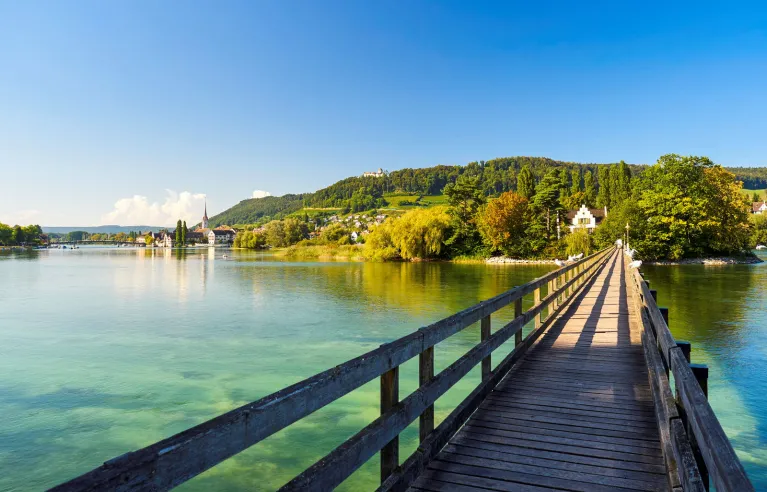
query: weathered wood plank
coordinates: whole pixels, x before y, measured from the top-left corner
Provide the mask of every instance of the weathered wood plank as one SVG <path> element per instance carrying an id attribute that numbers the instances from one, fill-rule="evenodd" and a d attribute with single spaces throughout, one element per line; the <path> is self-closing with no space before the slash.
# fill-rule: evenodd
<path id="1" fill-rule="evenodd" d="M 553 469 L 595 474 L 610 477 L 649 482 L 660 482 L 665 484 L 666 478 L 662 473 L 628 470 L 603 466 L 610 463 L 593 464 L 591 459 L 588 464 L 566 461 L 568 455 L 562 455 L 519 448 L 503 447 L 503 452 L 464 444 L 450 444 L 445 447 L 445 452 L 514 463 L 542 466 Z"/>
<path id="2" fill-rule="evenodd" d="M 576 439 L 598 443 L 606 443 L 631 446 L 643 447 L 655 450 L 659 449 L 659 441 L 655 440 L 646 440 L 629 437 L 612 437 L 602 434 L 579 432 L 577 427 L 572 427 L 568 429 L 550 429 L 538 426 L 526 426 L 522 420 L 516 424 L 508 422 L 498 422 L 494 420 L 475 418 L 471 418 L 467 424 L 473 426 L 506 431 L 525 433 L 549 436 L 556 436 L 571 439 Z"/>
<path id="3" fill-rule="evenodd" d="M 657 460 L 652 462 L 662 463 L 661 454 L 659 447 L 651 448 L 633 445 L 613 444 L 575 439 L 563 436 L 562 434 L 550 435 L 502 430 L 485 427 L 481 427 L 472 423 L 465 426 L 462 432 L 469 433 L 473 435 L 491 436 L 502 439 L 511 440 L 516 439 L 546 443 L 555 445 L 568 446 L 575 446 L 583 448 L 591 448 L 601 451 L 609 451 L 629 455 L 638 460 L 638 456 L 653 458 Z"/>
<path id="4" fill-rule="evenodd" d="M 552 489 L 523 484 L 507 482 L 494 479 L 448 472 L 443 470 L 426 470 L 423 475 L 414 485 L 421 489 L 432 490 L 432 484 L 436 482 L 454 485 L 460 485 L 474 487 L 480 490 L 499 490 L 507 492 L 551 492 Z M 447 490 L 451 491 L 456 490 L 451 488 L 438 488 L 439 491 Z"/>
<path id="5" fill-rule="evenodd" d="M 429 465 L 430 469 L 450 472 L 462 475 L 495 479 L 502 483 L 495 486 L 494 490 L 513 490 L 514 483 L 561 489 L 566 488 L 565 490 L 585 492 L 614 492 L 615 488 L 593 483 L 581 482 L 553 477 L 519 472 L 496 468 L 443 461 L 441 456 L 438 460 Z M 503 463 L 501 462 L 487 462 L 491 463 Z"/>
<path id="6" fill-rule="evenodd" d="M 588 455 L 580 455 L 571 453 L 537 449 L 526 447 L 522 443 L 509 445 L 495 443 L 474 439 L 470 436 L 457 435 L 451 443 L 457 446 L 475 448 L 494 451 L 499 453 L 534 457 L 542 459 L 547 463 L 556 463 L 560 465 L 572 463 L 593 466 L 605 470 L 623 470 L 653 474 L 665 474 L 665 467 L 662 463 L 657 465 L 605 458 L 600 458 Z"/>
<path id="7" fill-rule="evenodd" d="M 491 316 L 489 315 L 481 319 L 480 340 L 483 341 L 487 340 L 491 334 Z M 483 381 L 488 379 L 490 377 L 491 369 L 491 359 L 492 355 L 488 354 L 485 358 L 482 359 L 481 368 L 481 376 Z"/>
<path id="8" fill-rule="evenodd" d="M 430 347 L 419 355 L 419 386 L 423 386 L 433 379 L 434 375 L 434 347 Z M 419 436 L 421 442 L 434 430 L 434 405 L 429 405 L 419 417 Z"/>
<path id="9" fill-rule="evenodd" d="M 399 401 L 399 367 L 396 367 L 380 376 L 380 413 L 383 416 L 392 411 Z M 397 435 L 381 448 L 380 457 L 380 468 L 381 482 L 383 483 L 399 465 L 399 436 Z"/>
<path id="10" fill-rule="evenodd" d="M 719 491 L 747 491 L 754 490 L 746 474 L 729 441 L 698 383 L 690 370 L 687 362 L 679 349 L 670 351 L 671 369 L 674 375 L 678 392 L 684 407 L 687 421 L 692 430 L 712 480 Z"/>
<path id="11" fill-rule="evenodd" d="M 597 473 L 562 469 L 549 466 L 546 462 L 539 461 L 532 463 L 520 463 L 490 458 L 470 456 L 456 452 L 448 447 L 439 457 L 442 462 L 513 472 L 513 475 L 508 475 L 510 479 L 521 481 L 518 475 L 522 474 L 540 477 L 539 483 L 546 486 L 571 487 L 570 481 L 583 482 L 580 486 L 585 490 L 607 490 L 614 492 L 614 487 L 648 491 L 658 491 L 666 489 L 665 483 L 656 479 L 650 480 L 638 480 L 608 476 Z"/>
<path id="12" fill-rule="evenodd" d="M 657 430 L 646 426 L 639 427 L 616 423 L 606 423 L 601 421 L 572 419 L 560 416 L 556 417 L 541 415 L 531 412 L 516 411 L 512 412 L 505 408 L 497 409 L 490 407 L 484 407 L 477 411 L 479 415 L 488 415 L 488 419 L 493 418 L 525 421 L 574 426 L 617 431 L 632 432 L 657 438 Z"/>

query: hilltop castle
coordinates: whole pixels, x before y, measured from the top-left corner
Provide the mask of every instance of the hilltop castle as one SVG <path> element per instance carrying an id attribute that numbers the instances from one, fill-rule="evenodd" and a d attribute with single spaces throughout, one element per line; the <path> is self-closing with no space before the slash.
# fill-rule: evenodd
<path id="1" fill-rule="evenodd" d="M 363 177 L 383 177 L 384 175 L 384 171 L 380 167 L 377 172 L 365 172 L 363 173 Z"/>

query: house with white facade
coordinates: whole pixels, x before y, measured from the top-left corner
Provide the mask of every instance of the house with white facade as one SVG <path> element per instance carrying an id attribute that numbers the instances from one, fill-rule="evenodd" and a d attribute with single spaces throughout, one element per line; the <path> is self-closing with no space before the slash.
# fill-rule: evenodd
<path id="1" fill-rule="evenodd" d="M 158 247 L 163 247 L 172 248 L 173 246 L 174 240 L 173 236 L 169 233 L 163 232 L 159 232 L 154 234 L 154 245 Z"/>
<path id="2" fill-rule="evenodd" d="M 763 202 L 753 202 L 752 205 L 752 213 L 755 214 L 760 214 L 765 213 L 766 210 L 767 212 L 767 203 Z"/>
<path id="3" fill-rule="evenodd" d="M 207 235 L 208 239 L 208 244 L 212 246 L 218 244 L 227 244 L 233 242 L 236 233 L 232 230 L 226 230 L 214 229 L 209 231 Z"/>
<path id="4" fill-rule="evenodd" d="M 578 228 L 584 228 L 591 234 L 607 215 L 607 206 L 604 209 L 598 208 L 589 209 L 583 204 L 579 210 L 572 210 L 567 213 L 567 218 L 570 222 L 570 232 L 574 232 Z"/>

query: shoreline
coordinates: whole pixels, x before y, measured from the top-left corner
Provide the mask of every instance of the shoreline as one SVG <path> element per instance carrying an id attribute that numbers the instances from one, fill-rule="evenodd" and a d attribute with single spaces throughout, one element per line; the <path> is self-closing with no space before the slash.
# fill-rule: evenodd
<path id="1" fill-rule="evenodd" d="M 754 255 L 750 256 L 736 257 L 718 257 L 692 258 L 677 260 L 667 260 L 651 261 L 645 262 L 646 265 L 666 266 L 697 265 L 718 266 L 757 264 L 762 263 L 765 261 Z"/>
<path id="2" fill-rule="evenodd" d="M 360 254 L 351 254 L 349 250 L 345 254 L 331 248 L 323 251 L 315 246 L 304 246 L 299 248 L 294 247 L 270 248 L 259 251 L 268 252 L 281 259 L 296 260 L 326 260 L 364 262 L 377 262 L 366 258 Z M 408 260 L 398 259 L 383 261 L 384 263 L 399 262 L 407 262 L 416 263 L 427 262 L 465 264 L 510 265 L 554 265 L 554 259 L 523 259 L 500 256 L 487 258 L 421 259 L 412 259 Z M 691 258 L 673 260 L 645 261 L 644 265 L 663 266 L 697 265 L 718 266 L 744 264 L 759 264 L 765 261 L 755 255 L 745 256 Z M 236 249 L 247 250 L 247 248 L 231 248 Z"/>

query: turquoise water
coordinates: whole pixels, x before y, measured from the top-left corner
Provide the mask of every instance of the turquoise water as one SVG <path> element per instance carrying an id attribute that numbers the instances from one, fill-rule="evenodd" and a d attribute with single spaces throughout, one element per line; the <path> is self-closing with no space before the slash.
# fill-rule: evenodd
<path id="1" fill-rule="evenodd" d="M 110 458 L 147 445 L 296 382 L 549 271 L 549 267 L 427 263 L 284 262 L 259 253 L 208 249 L 179 252 L 166 250 L 86 249 L 0 254 L 0 460 L 0 490 L 40 490 L 90 470 Z M 274 490 L 379 416 L 378 381 L 374 381 L 182 486 L 180 490 Z M 478 342 L 480 330 L 475 325 L 436 347 L 437 371 L 445 367 Z M 477 370 L 436 403 L 438 422 L 479 382 Z M 373 489 L 378 483 L 378 462 L 375 458 L 343 484 L 341 490 Z M 401 368 L 401 396 L 410 393 L 417 385 L 417 361 L 411 361 Z M 417 427 L 413 424 L 401 438 L 402 458 L 416 449 Z M 511 317 L 507 309 L 493 319 L 495 328 Z"/>
<path id="2" fill-rule="evenodd" d="M 0 253 L 0 467 L 0 490 L 40 490 L 87 471 L 110 458 L 147 445 L 296 382 L 548 271 L 547 266 L 527 266 L 427 263 L 285 262 L 260 253 L 206 249 L 185 252 L 83 248 L 75 251 L 44 251 L 20 254 Z M 710 365 L 709 391 L 712 404 L 758 490 L 767 486 L 767 262 L 756 266 L 643 267 L 662 304 L 670 308 L 673 335 L 693 343 L 693 361 Z M 279 487 L 378 416 L 378 385 L 377 380 L 185 484 L 179 490 L 271 490 Z M 447 366 L 477 342 L 480 332 L 475 325 L 436 347 L 437 370 Z M 479 378 L 476 370 L 436 404 L 438 422 L 477 384 Z M 340 490 L 366 490 L 377 486 L 378 461 L 374 459 L 343 484 Z M 412 361 L 402 367 L 401 396 L 410 393 L 417 385 L 417 364 Z M 417 441 L 416 425 L 403 434 L 401 457 L 411 454 Z M 494 319 L 494 328 L 511 316 L 506 310 Z"/>
<path id="3" fill-rule="evenodd" d="M 688 265 L 676 267 L 660 266 L 646 266 L 642 268 L 653 289 L 658 290 L 658 305 L 669 307 L 669 322 L 671 330 L 676 339 L 689 341 L 692 345 L 692 362 L 708 364 L 709 368 L 709 400 L 757 490 L 767 490 L 767 262 L 755 265 L 707 266 L 699 265 Z M 767 261 L 767 255 L 759 253 L 763 260 Z"/>

